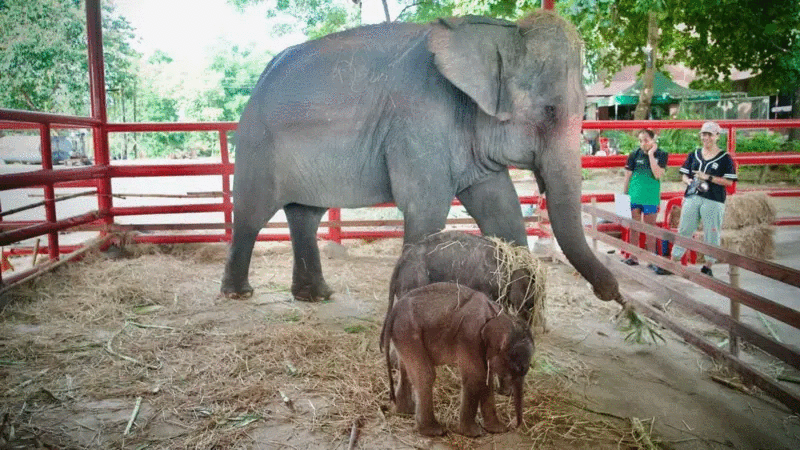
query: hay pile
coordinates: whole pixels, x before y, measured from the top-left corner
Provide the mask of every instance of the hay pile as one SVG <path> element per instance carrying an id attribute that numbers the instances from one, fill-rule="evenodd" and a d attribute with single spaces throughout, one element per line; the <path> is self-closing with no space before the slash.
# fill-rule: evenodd
<path id="1" fill-rule="evenodd" d="M 725 216 L 723 221 L 721 237 L 721 246 L 733 252 L 756 258 L 767 259 L 773 258 L 775 253 L 774 234 L 774 228 L 771 224 L 776 220 L 776 210 L 766 193 L 740 193 L 728 197 L 726 201 Z"/>
<path id="2" fill-rule="evenodd" d="M 498 300 L 512 315 L 520 317 L 520 310 L 527 305 L 514 305 L 508 301 L 508 293 L 513 272 L 520 269 L 526 270 L 531 276 L 528 280 L 524 298 L 532 300 L 532 308 L 530 312 L 530 325 L 536 329 L 546 330 L 545 304 L 546 298 L 546 272 L 539 261 L 528 248 L 511 245 L 498 238 L 490 238 L 495 247 L 495 257 L 499 264 L 495 275 L 501 288 Z"/>

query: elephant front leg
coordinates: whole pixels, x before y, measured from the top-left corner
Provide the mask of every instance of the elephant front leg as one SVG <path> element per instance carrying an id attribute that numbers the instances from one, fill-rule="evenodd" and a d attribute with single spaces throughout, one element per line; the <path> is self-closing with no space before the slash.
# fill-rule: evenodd
<path id="1" fill-rule="evenodd" d="M 480 402 L 480 408 L 483 419 L 484 428 L 491 433 L 502 433 L 508 431 L 508 428 L 499 420 L 496 409 L 496 405 L 494 399 L 494 395 L 491 389 L 487 385 Z"/>
<path id="2" fill-rule="evenodd" d="M 303 301 L 314 301 L 325 300 L 333 294 L 333 290 L 329 288 L 323 277 L 319 251 L 316 234 L 321 218 L 328 209 L 295 204 L 284 205 L 285 212 L 289 226 L 294 256 L 293 277 L 291 290 L 295 299 Z"/>
<path id="3" fill-rule="evenodd" d="M 501 172 L 493 173 L 490 177 L 463 190 L 456 195 L 468 212 L 475 220 L 483 235 L 499 237 L 512 244 L 523 246 L 527 246 L 527 236 L 521 211 L 520 201 L 507 170 Z"/>
<path id="4" fill-rule="evenodd" d="M 462 379 L 461 400 L 459 419 L 458 433 L 470 437 L 475 437 L 483 435 L 483 431 L 476 421 L 479 402 L 482 402 L 488 387 L 485 382 L 486 378 L 486 373 L 484 368 L 478 363 L 471 363 L 468 367 L 461 366 Z"/>

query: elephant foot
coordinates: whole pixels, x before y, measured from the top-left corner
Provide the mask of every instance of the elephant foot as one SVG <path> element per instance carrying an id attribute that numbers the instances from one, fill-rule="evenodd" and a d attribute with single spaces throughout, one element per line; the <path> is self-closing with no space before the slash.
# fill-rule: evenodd
<path id="1" fill-rule="evenodd" d="M 473 422 L 472 423 L 466 424 L 463 423 L 459 425 L 457 432 L 462 435 L 469 437 L 478 437 L 484 434 L 483 430 L 477 423 Z"/>
<path id="2" fill-rule="evenodd" d="M 226 299 L 239 300 L 246 299 L 252 297 L 254 290 L 247 281 L 238 285 L 227 280 L 223 280 L 220 292 Z"/>
<path id="3" fill-rule="evenodd" d="M 317 302 L 327 300 L 334 292 L 324 281 L 316 283 L 293 283 L 292 286 L 291 291 L 294 298 L 299 301 L 312 302 Z"/>
<path id="4" fill-rule="evenodd" d="M 434 420 L 435 421 L 425 424 L 419 424 L 418 429 L 419 433 L 425 436 L 433 437 L 442 436 L 446 434 L 446 428 L 444 427 L 438 422 Z"/>
<path id="5" fill-rule="evenodd" d="M 490 433 L 496 434 L 499 433 L 504 433 L 508 431 L 508 428 L 504 425 L 500 423 L 497 419 L 490 421 L 484 420 L 484 429 Z"/>
<path id="6" fill-rule="evenodd" d="M 399 394 L 396 398 L 395 409 L 396 413 L 400 414 L 411 415 L 415 414 L 415 404 L 413 400 Z"/>

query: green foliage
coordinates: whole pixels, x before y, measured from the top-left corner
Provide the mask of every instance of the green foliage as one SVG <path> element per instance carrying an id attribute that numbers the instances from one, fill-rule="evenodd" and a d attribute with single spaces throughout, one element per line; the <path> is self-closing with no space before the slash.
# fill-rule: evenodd
<path id="1" fill-rule="evenodd" d="M 88 111 L 84 98 L 88 88 L 88 78 L 77 78 L 74 74 L 85 74 L 86 60 L 85 30 L 78 1 L 68 0 L 44 0 L 32 2 L 28 0 L 5 0 L 0 3 L 0 107 L 40 111 L 72 113 L 79 112 L 85 115 Z"/>
<path id="2" fill-rule="evenodd" d="M 89 115 L 85 13 L 82 3 L 78 0 L 2 0 L 0 4 L 0 107 L 81 115 Z M 106 66 L 106 81 L 109 91 L 125 94 L 124 89 L 135 79 L 133 62 L 136 55 L 129 44 L 133 37 L 132 27 L 126 20 L 115 13 L 112 2 L 103 2 L 104 57 Z M 114 103 L 114 95 L 109 95 L 109 101 Z"/>
<path id="3" fill-rule="evenodd" d="M 540 7 L 541 2 L 534 0 L 468 0 L 456 2 L 451 0 L 432 0 L 419 2 L 408 1 L 408 6 L 396 20 L 423 23 L 428 22 L 440 17 L 457 16 L 471 14 L 481 15 L 512 20 L 517 19 L 532 9 Z"/>
<path id="4" fill-rule="evenodd" d="M 273 17 L 280 13 L 285 13 L 295 18 L 302 24 L 304 33 L 313 39 L 360 24 L 360 7 L 350 0 L 277 0 L 275 9 L 269 11 L 269 15 Z M 264 0 L 228 0 L 229 3 L 242 10 L 249 6 L 263 3 Z M 282 27 L 281 32 L 287 33 L 292 31 L 292 27 Z"/>
<path id="5" fill-rule="evenodd" d="M 229 48 L 220 49 L 213 57 L 206 73 L 212 73 L 217 77 L 217 81 L 195 99 L 189 113 L 200 120 L 213 121 L 234 121 L 238 120 L 263 69 L 265 64 L 272 56 L 265 54 L 261 55 L 254 53 L 253 48 L 241 48 L 235 45 Z"/>
<path id="6" fill-rule="evenodd" d="M 638 139 L 635 134 L 636 130 L 632 131 L 612 130 L 606 130 L 602 132 L 602 136 L 616 141 L 620 153 L 628 154 L 635 150 L 639 146 Z"/>
<path id="7" fill-rule="evenodd" d="M 649 11 L 657 11 L 660 31 L 656 62 L 656 69 L 668 64 L 682 63 L 695 70 L 700 80 L 694 88 L 730 89 L 728 77 L 732 67 L 761 73 L 757 84 L 765 92 L 794 91 L 800 84 L 800 2 L 792 1 L 763 2 L 754 0 L 736 1 L 718 0 L 566 0 L 555 3 L 557 10 L 577 26 L 586 44 L 587 61 L 592 72 L 600 78 L 609 77 L 626 65 L 643 65 L 646 59 L 642 48 L 647 42 L 646 16 Z"/>
<path id="8" fill-rule="evenodd" d="M 743 137 L 737 137 L 736 144 L 736 151 L 740 153 L 761 152 L 779 152 L 783 150 L 785 138 L 780 134 L 764 131 L 760 132 L 756 132 Z"/>

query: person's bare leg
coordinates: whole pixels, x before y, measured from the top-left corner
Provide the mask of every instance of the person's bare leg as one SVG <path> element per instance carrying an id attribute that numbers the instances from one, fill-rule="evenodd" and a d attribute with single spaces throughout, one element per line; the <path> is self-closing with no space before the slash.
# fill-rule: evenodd
<path id="1" fill-rule="evenodd" d="M 639 247 L 640 237 L 640 233 L 631 229 L 630 236 L 630 243 L 636 247 Z M 642 211 L 639 209 L 632 209 L 631 211 L 632 219 L 635 221 L 642 221 Z M 634 261 L 638 261 L 638 259 L 635 255 L 631 254 L 628 259 Z"/>
<path id="2" fill-rule="evenodd" d="M 656 237 L 648 234 L 646 237 L 646 249 L 651 252 L 656 253 Z M 657 213 L 653 213 L 651 214 L 644 214 L 642 217 L 644 223 L 655 226 L 656 225 Z"/>

